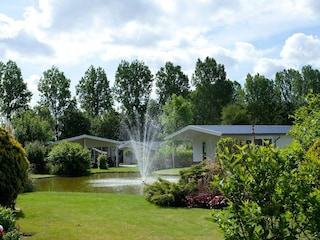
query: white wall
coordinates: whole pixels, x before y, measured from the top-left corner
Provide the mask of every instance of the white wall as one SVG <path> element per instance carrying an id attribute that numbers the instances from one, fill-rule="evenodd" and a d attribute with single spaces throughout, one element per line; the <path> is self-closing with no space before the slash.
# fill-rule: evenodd
<path id="1" fill-rule="evenodd" d="M 202 135 L 194 139 L 193 140 L 193 162 L 201 162 L 203 159 L 203 143 L 205 143 L 206 147 L 206 156 L 209 160 L 213 160 L 215 157 L 215 151 L 216 145 L 220 137 L 207 134 L 202 134 Z M 273 144 L 275 144 L 275 147 L 283 148 L 284 147 L 292 141 L 291 137 L 283 135 L 258 135 L 254 137 L 256 138 L 254 139 L 271 139 Z M 253 137 L 250 135 L 239 135 L 237 136 L 222 136 L 225 137 L 234 137 L 241 141 L 247 142 L 246 141 L 248 140 L 253 141 Z"/>

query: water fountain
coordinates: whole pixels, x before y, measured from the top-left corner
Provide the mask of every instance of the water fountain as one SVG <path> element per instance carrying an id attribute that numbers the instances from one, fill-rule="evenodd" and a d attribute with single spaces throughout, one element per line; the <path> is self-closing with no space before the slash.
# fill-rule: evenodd
<path id="1" fill-rule="evenodd" d="M 150 115 L 148 110 L 142 122 L 137 115 L 135 119 L 135 122 L 129 121 L 130 126 L 128 126 L 128 133 L 131 141 L 131 145 L 134 155 L 134 156 L 137 161 L 139 168 L 142 182 L 145 182 L 150 173 L 153 161 L 156 144 L 155 139 L 158 133 L 158 124 Z"/>

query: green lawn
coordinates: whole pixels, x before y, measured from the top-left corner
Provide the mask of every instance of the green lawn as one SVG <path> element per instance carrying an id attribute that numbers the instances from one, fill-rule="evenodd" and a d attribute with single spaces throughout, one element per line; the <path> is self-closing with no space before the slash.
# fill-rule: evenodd
<path id="1" fill-rule="evenodd" d="M 28 239 L 32 240 L 55 239 L 55 240 L 64 239 L 72 240 L 75 239 L 106 240 L 110 239 L 114 240 L 119 239 L 175 239 L 192 240 L 199 239 L 203 240 L 210 239 L 223 239 L 222 233 L 220 233 L 216 224 L 212 222 L 211 214 L 210 210 L 204 209 L 170 208 L 162 208 L 151 204 L 144 199 L 144 196 L 100 193 L 69 193 L 47 192 L 35 192 L 18 195 L 16 207 L 22 209 L 18 216 L 17 224 L 21 227 L 21 232 L 33 234 Z"/>

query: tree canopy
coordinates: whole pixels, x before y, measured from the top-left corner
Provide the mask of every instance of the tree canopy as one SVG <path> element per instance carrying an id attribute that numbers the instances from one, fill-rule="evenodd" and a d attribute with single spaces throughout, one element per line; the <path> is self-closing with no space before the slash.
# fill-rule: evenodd
<path id="1" fill-rule="evenodd" d="M 27 109 L 32 96 L 32 93 L 27 89 L 27 85 L 24 81 L 20 69 L 14 61 L 10 60 L 5 64 L 0 61 L 0 110 L 4 115 L 7 120 L 11 120 L 13 114 L 18 112 L 21 109 Z"/>
<path id="2" fill-rule="evenodd" d="M 181 96 L 185 99 L 187 97 L 190 91 L 189 81 L 188 76 L 183 73 L 180 66 L 179 65 L 175 66 L 174 64 L 170 62 L 166 62 L 165 66 L 160 68 L 160 69 L 156 74 L 156 92 L 158 96 L 158 101 L 161 107 L 162 106 L 171 98 L 171 97 L 174 93 L 177 96 Z"/>
<path id="3" fill-rule="evenodd" d="M 40 104 L 48 107 L 55 121 L 55 126 L 54 131 L 56 140 L 60 139 L 59 138 L 60 130 L 60 119 L 64 112 L 68 106 L 71 97 L 70 86 L 70 80 L 65 77 L 64 73 L 59 70 L 56 66 L 52 66 L 52 68 L 47 70 L 43 73 L 43 77 L 39 80 L 38 89 L 40 93 Z"/>
<path id="4" fill-rule="evenodd" d="M 95 68 L 92 64 L 85 73 L 85 75 L 81 79 L 76 87 L 76 92 L 79 97 L 79 101 L 81 108 L 85 110 L 86 114 L 87 112 L 89 116 L 97 116 L 105 111 L 112 109 L 113 102 L 111 94 L 111 90 L 109 86 L 109 82 L 106 73 L 102 67 Z"/>
<path id="5" fill-rule="evenodd" d="M 121 103 L 124 111 L 125 116 L 132 121 L 129 125 L 136 126 L 138 121 L 142 126 L 143 124 L 145 115 L 147 111 L 150 95 L 152 90 L 153 76 L 148 66 L 146 66 L 144 62 L 136 60 L 130 63 L 123 60 L 119 65 L 116 72 L 114 90 L 115 96 L 117 101 Z"/>

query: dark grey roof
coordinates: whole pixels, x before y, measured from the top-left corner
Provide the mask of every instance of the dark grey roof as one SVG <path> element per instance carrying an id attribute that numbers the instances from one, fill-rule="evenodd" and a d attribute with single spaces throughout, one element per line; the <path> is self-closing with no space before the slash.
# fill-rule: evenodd
<path id="1" fill-rule="evenodd" d="M 292 127 L 288 125 L 253 125 L 255 126 L 249 125 L 190 125 L 185 127 L 178 131 L 173 133 L 165 138 L 165 140 L 176 139 L 191 139 L 200 133 L 208 134 L 216 136 L 231 135 L 252 135 L 253 133 L 256 135 L 285 135 Z"/>
<path id="2" fill-rule="evenodd" d="M 193 125 L 196 127 L 209 131 L 213 131 L 218 132 L 222 135 L 236 135 L 257 134 L 286 134 L 291 128 L 291 126 L 287 125 Z"/>

